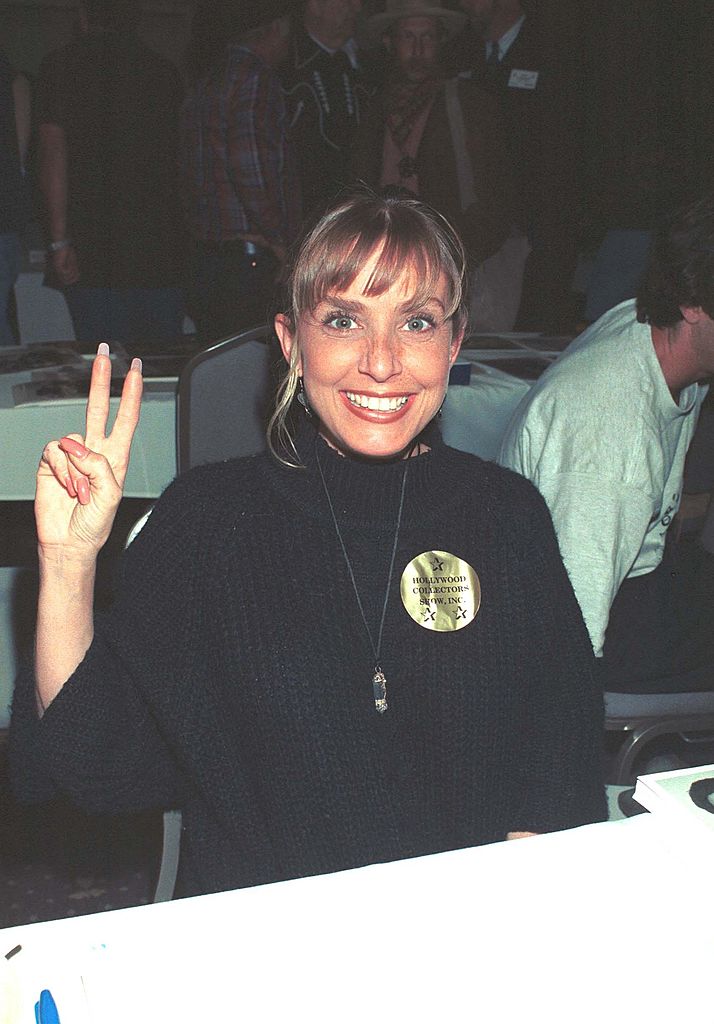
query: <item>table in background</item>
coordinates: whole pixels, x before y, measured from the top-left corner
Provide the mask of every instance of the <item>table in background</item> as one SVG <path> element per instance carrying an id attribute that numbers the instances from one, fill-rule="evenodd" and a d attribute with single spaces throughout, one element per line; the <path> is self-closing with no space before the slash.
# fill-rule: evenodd
<path id="1" fill-rule="evenodd" d="M 0 500 L 33 500 L 37 466 L 45 444 L 50 440 L 74 432 L 84 435 L 86 398 L 52 400 L 15 406 L 12 391 L 13 385 L 30 381 L 30 373 L 0 374 Z M 132 455 L 124 491 L 126 497 L 157 497 L 174 477 L 176 469 L 175 414 L 175 393 L 169 391 L 147 394 L 142 404 L 141 418 L 132 444 Z M 111 398 L 111 422 L 118 408 L 119 398 Z"/>
<path id="2" fill-rule="evenodd" d="M 476 1022 L 511 1024 L 527 1019 L 557 1024 L 621 1024 L 644 1020 L 651 1024 L 709 1017 L 714 908 L 707 861 L 683 863 L 681 850 L 670 849 L 654 816 L 644 816 L 516 841 L 146 907 L 0 931 L 2 954 L 20 942 L 23 950 L 11 961 L 22 987 L 24 1020 L 32 1019 L 32 1006 L 42 986 L 53 989 L 63 1019 L 78 1024 L 162 1020 L 263 1024 L 306 1019 L 314 1024 Z M 94 1013 L 89 1017 L 79 975 L 83 975 Z"/>
<path id="3" fill-rule="evenodd" d="M 471 364 L 469 384 L 450 384 L 442 410 L 441 430 L 445 443 L 491 461 L 497 458 L 503 436 L 516 407 L 538 377 L 569 343 L 570 338 L 519 334 L 505 335 L 472 335 L 466 339 L 457 362 Z"/>

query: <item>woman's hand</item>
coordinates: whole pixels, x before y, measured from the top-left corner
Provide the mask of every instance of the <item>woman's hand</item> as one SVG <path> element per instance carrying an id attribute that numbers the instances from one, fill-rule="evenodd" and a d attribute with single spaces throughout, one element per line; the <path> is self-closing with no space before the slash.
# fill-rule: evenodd
<path id="1" fill-rule="evenodd" d="M 139 419 L 142 389 L 141 360 L 134 359 L 125 381 L 115 422 L 108 437 L 106 429 L 110 406 L 111 364 L 108 345 L 101 343 L 94 361 L 86 413 L 86 431 L 84 437 L 74 434 L 49 443 L 44 449 L 37 474 L 35 513 L 40 550 L 45 554 L 93 561 L 108 538 L 120 499 L 128 466 L 131 443 Z"/>

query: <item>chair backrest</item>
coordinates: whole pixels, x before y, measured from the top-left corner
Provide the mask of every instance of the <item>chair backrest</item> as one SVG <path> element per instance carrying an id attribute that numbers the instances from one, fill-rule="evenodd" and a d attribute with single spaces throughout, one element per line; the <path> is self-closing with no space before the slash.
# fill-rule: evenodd
<path id="1" fill-rule="evenodd" d="M 177 398 L 177 467 L 179 474 L 196 465 L 259 452 L 266 448 L 265 428 L 271 391 L 269 341 L 272 336 L 272 328 L 266 325 L 223 340 L 193 358 L 185 367 L 180 377 Z"/>
<path id="2" fill-rule="evenodd" d="M 162 827 L 162 852 L 159 872 L 152 900 L 155 903 L 169 901 L 173 899 L 179 864 L 182 826 L 182 815 L 180 810 L 165 810 L 163 814 Z"/>
<path id="3" fill-rule="evenodd" d="M 703 744 L 710 746 L 714 739 L 714 669 L 710 666 L 703 667 L 672 681 L 672 690 L 668 692 L 644 693 L 605 693 L 605 727 L 607 732 L 622 734 L 610 768 L 609 782 L 618 785 L 633 786 L 637 772 L 636 764 L 650 744 L 664 736 L 685 738 L 690 745 Z M 702 687 L 712 681 L 711 689 L 677 690 L 676 686 L 696 685 Z"/>

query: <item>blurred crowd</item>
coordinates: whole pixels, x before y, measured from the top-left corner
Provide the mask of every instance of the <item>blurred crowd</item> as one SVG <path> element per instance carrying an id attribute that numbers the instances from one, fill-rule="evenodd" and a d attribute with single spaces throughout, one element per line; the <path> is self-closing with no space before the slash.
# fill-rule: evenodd
<path id="1" fill-rule="evenodd" d="M 359 182 L 375 190 L 404 190 L 429 203 L 458 227 L 469 258 L 471 329 L 569 331 L 632 294 L 647 251 L 652 219 L 671 205 L 671 181 L 655 140 L 640 137 L 626 188 L 617 192 L 592 271 L 586 309 L 573 305 L 573 280 L 582 243 L 584 111 L 581 51 L 556 32 L 536 0 L 386 0 L 369 4 L 351 0 L 199 0 L 181 69 L 145 46 L 138 35 L 140 0 L 81 0 L 75 41 L 45 57 L 34 86 L 0 57 L 0 345 L 19 340 L 12 315 L 12 289 L 18 273 L 22 231 L 35 210 L 46 236 L 46 283 L 64 294 L 77 338 L 162 342 L 180 335 L 186 313 L 206 343 L 265 322 L 287 249 L 303 223 L 332 195 Z"/>

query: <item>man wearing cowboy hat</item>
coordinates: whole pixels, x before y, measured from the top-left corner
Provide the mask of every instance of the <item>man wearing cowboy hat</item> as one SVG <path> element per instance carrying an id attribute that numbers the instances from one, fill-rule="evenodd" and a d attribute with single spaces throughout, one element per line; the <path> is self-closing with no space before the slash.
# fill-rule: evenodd
<path id="1" fill-rule="evenodd" d="M 447 217 L 461 233 L 473 268 L 496 251 L 508 234 L 511 222 L 511 199 L 509 170 L 495 100 L 469 82 L 446 79 L 442 61 L 443 45 L 465 26 L 465 15 L 443 7 L 441 0 L 387 0 L 386 10 L 369 19 L 368 28 L 375 40 L 381 39 L 392 59 L 386 88 L 372 101 L 355 143 L 352 166 L 353 175 L 377 189 L 392 186 L 407 189 Z"/>

